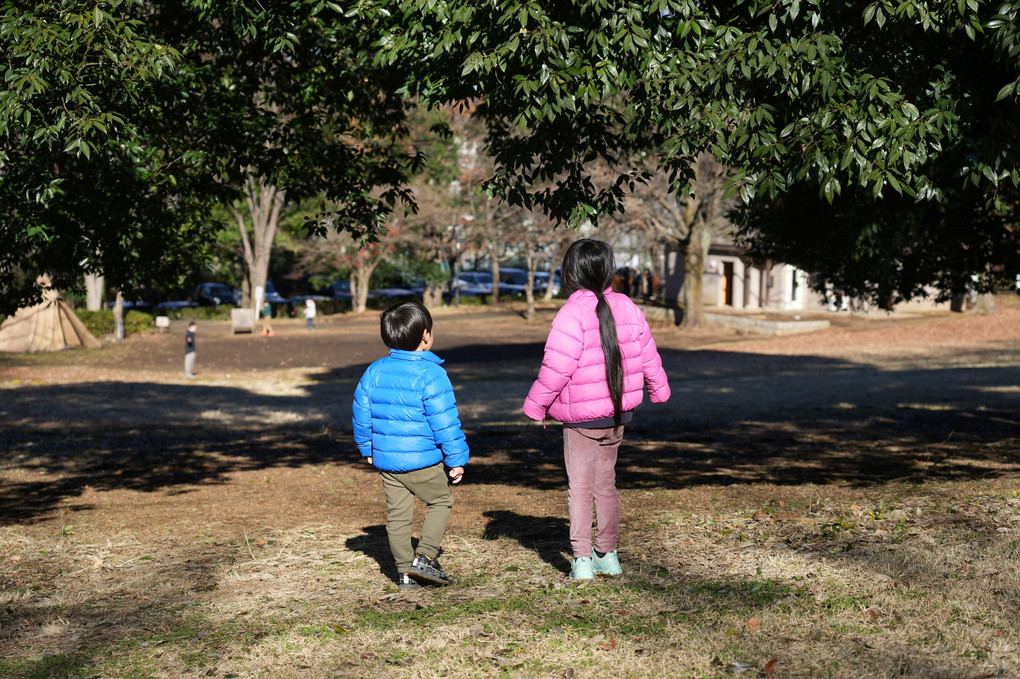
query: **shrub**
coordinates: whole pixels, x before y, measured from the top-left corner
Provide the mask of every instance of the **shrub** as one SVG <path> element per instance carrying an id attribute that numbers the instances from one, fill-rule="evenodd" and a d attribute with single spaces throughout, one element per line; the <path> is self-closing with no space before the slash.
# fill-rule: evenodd
<path id="1" fill-rule="evenodd" d="M 169 315 L 173 319 L 200 320 L 227 321 L 231 320 L 231 311 L 234 307 L 227 305 L 221 305 L 217 306 L 209 306 L 189 307 L 183 308 Z"/>
<path id="2" fill-rule="evenodd" d="M 115 327 L 113 314 L 112 310 L 105 309 L 103 310 L 93 311 L 82 309 L 75 309 L 74 311 L 77 316 L 91 333 L 98 337 L 114 333 Z"/>
<path id="3" fill-rule="evenodd" d="M 106 309 L 95 311 L 80 309 L 75 309 L 75 313 L 90 332 L 97 337 L 115 334 L 115 323 L 112 309 Z M 124 317 L 124 329 L 125 335 L 148 333 L 152 331 L 153 325 L 153 316 L 147 313 L 135 310 L 128 310 Z"/>
<path id="4" fill-rule="evenodd" d="M 130 310 L 125 313 L 124 319 L 125 335 L 148 333 L 153 331 L 154 317 L 147 313 L 135 310 Z"/>
<path id="5" fill-rule="evenodd" d="M 350 300 L 336 299 L 332 300 L 325 300 L 316 302 L 317 313 L 324 315 L 329 315 L 347 312 L 353 308 Z"/>

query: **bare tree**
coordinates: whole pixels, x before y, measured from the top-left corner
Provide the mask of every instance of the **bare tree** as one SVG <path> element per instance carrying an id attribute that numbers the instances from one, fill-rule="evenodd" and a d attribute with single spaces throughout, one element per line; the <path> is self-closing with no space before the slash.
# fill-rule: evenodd
<path id="1" fill-rule="evenodd" d="M 432 180 L 420 182 L 414 186 L 418 212 L 405 218 L 409 229 L 407 237 L 413 250 L 413 258 L 430 264 L 423 273 L 424 284 L 423 301 L 426 306 L 440 306 L 443 302 L 442 278 L 429 273 L 441 271 L 444 266 L 451 271 L 463 250 L 460 205 L 458 182 L 450 184 Z"/>
<path id="2" fill-rule="evenodd" d="M 308 241 L 301 256 L 302 264 L 309 272 L 327 276 L 341 270 L 348 270 L 352 301 L 352 309 L 357 312 L 366 312 L 372 274 L 381 263 L 394 256 L 408 243 L 409 235 L 406 225 L 399 220 L 393 220 L 377 231 L 377 240 L 363 243 L 347 231 L 326 230 L 324 236 Z"/>
<path id="3" fill-rule="evenodd" d="M 256 306 L 255 291 L 259 288 L 265 289 L 268 273 L 271 251 L 278 230 L 281 214 L 286 203 L 286 192 L 278 188 L 264 178 L 248 176 L 245 181 L 243 189 L 245 204 L 239 199 L 229 207 L 237 223 L 241 239 L 243 266 L 243 274 L 242 292 L 245 304 L 254 309 L 256 318 L 260 311 Z"/>
<path id="4" fill-rule="evenodd" d="M 736 199 L 723 197 L 723 189 L 730 171 L 706 153 L 701 153 L 695 162 L 695 175 L 689 194 L 678 195 L 671 192 L 667 175 L 660 172 L 654 174 L 648 183 L 637 185 L 634 191 L 625 198 L 625 215 L 613 220 L 618 227 L 644 230 L 651 239 L 657 239 L 675 247 L 683 253 L 683 275 L 682 298 L 666 302 L 678 302 L 684 311 L 683 328 L 699 327 L 704 321 L 704 312 L 702 284 L 705 262 L 713 237 L 723 236 L 731 231 L 732 227 L 726 215 Z"/>
<path id="5" fill-rule="evenodd" d="M 527 282 L 525 290 L 527 307 L 524 316 L 530 321 L 535 315 L 535 281 L 539 262 L 548 258 L 555 262 L 560 261 L 566 249 L 577 237 L 577 233 L 564 227 L 558 227 L 556 222 L 543 213 L 530 211 L 522 214 L 519 221 L 510 225 L 505 234 L 507 246 L 512 249 L 524 260 L 527 273 Z M 550 281 L 544 293 L 546 299 L 552 299 L 552 272 L 550 272 Z"/>

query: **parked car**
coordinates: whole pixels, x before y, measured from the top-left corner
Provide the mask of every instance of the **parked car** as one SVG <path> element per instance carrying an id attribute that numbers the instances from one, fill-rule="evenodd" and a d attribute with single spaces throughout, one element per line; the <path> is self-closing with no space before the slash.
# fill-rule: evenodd
<path id="1" fill-rule="evenodd" d="M 197 303 L 189 300 L 169 300 L 160 303 L 155 306 L 154 310 L 158 315 L 160 314 L 164 315 L 168 312 L 175 312 L 185 308 L 192 308 L 200 306 Z"/>
<path id="2" fill-rule="evenodd" d="M 535 272 L 536 287 L 540 284 L 543 294 L 552 284 L 552 294 L 554 297 L 559 295 L 561 286 L 559 273 L 541 272 Z"/>
<path id="3" fill-rule="evenodd" d="M 510 268 L 500 268 L 500 276 L 499 291 L 501 296 L 525 296 L 527 287 L 527 271 L 522 269 Z M 534 295 L 544 294 L 545 289 L 536 275 L 532 288 Z"/>
<path id="4" fill-rule="evenodd" d="M 238 302 L 233 290 L 224 283 L 202 283 L 197 287 L 194 295 L 197 302 L 201 305 L 208 305 L 214 306 L 225 305 L 236 305 Z"/>
<path id="5" fill-rule="evenodd" d="M 491 273 L 478 271 L 459 272 L 456 278 L 453 282 L 453 287 L 458 290 L 461 296 L 483 296 L 492 294 L 492 278 Z"/>
<path id="6" fill-rule="evenodd" d="M 266 281 L 263 301 L 269 303 L 286 303 L 287 299 L 281 296 L 276 290 L 274 284 L 270 281 Z"/>
<path id="7" fill-rule="evenodd" d="M 316 294 L 308 294 L 304 295 L 299 295 L 289 298 L 288 302 L 293 305 L 304 305 L 305 301 L 309 299 L 313 300 L 315 302 L 327 301 L 333 299 L 332 297 Z"/>
<path id="8" fill-rule="evenodd" d="M 381 288 L 369 290 L 369 297 L 381 299 L 396 300 L 406 298 L 411 299 L 417 296 L 414 290 L 404 288 Z"/>
<path id="9" fill-rule="evenodd" d="M 348 280 L 340 280 L 330 285 L 327 289 L 332 297 L 334 299 L 351 300 L 352 296 L 350 284 Z"/>

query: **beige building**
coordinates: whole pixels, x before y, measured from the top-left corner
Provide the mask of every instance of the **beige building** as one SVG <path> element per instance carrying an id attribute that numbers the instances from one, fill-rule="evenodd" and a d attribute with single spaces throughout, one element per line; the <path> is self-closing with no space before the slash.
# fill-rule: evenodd
<path id="1" fill-rule="evenodd" d="M 710 247 L 703 276 L 703 303 L 709 307 L 727 307 L 738 309 L 804 310 L 817 311 L 825 309 L 823 297 L 809 288 L 809 274 L 789 264 L 771 263 L 765 266 L 756 266 L 744 258 L 742 249 L 729 244 L 717 243 Z M 664 298 L 675 300 L 679 298 L 683 283 L 684 269 L 683 252 L 669 248 L 665 254 Z"/>

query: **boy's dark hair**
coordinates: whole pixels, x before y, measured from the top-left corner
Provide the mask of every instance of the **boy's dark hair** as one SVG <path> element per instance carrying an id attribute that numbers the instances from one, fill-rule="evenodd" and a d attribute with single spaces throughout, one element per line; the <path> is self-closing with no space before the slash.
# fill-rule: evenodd
<path id="1" fill-rule="evenodd" d="M 597 300 L 595 311 L 599 321 L 600 339 L 605 359 L 606 378 L 614 410 L 614 425 L 619 428 L 622 420 L 621 412 L 622 406 L 623 376 L 622 359 L 613 315 L 603 291 L 610 287 L 615 274 L 614 256 L 611 247 L 603 242 L 590 239 L 579 239 L 569 247 L 564 257 L 561 269 L 561 279 L 570 291 L 585 289 L 595 293 Z"/>
<path id="2" fill-rule="evenodd" d="M 431 332 L 433 323 L 431 315 L 425 306 L 418 302 L 411 301 L 396 303 L 381 313 L 381 336 L 387 347 L 400 350 L 413 351 L 417 349 L 426 330 Z"/>

